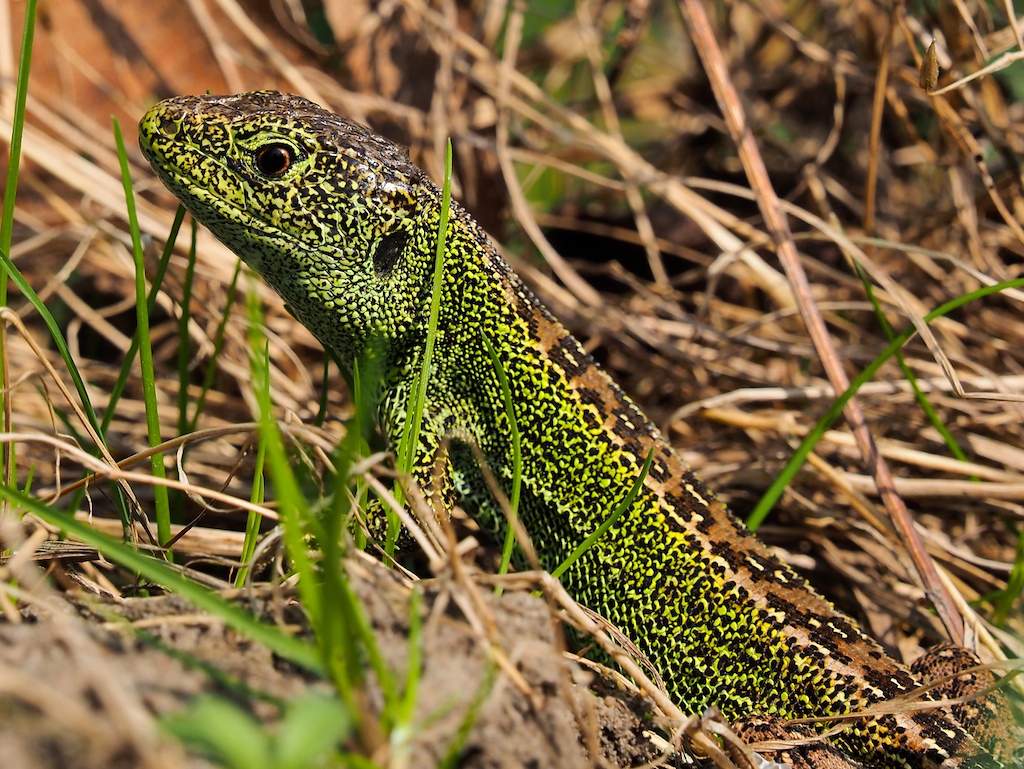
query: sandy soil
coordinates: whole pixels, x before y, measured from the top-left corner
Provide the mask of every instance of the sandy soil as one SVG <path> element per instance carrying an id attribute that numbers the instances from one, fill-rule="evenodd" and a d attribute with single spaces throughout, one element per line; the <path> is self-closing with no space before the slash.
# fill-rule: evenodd
<path id="1" fill-rule="evenodd" d="M 21 623 L 0 622 L 0 733 L 5 769 L 85 769 L 89 767 L 201 767 L 209 764 L 166 737 L 159 726 L 161 716 L 181 712 L 198 693 L 215 693 L 229 697 L 267 724 L 279 719 L 280 711 L 269 699 L 291 699 L 310 690 L 328 691 L 325 685 L 176 596 L 127 599 L 117 603 L 94 596 L 64 594 L 23 610 Z M 642 730 L 651 728 L 649 704 L 617 691 L 564 657 L 559 632 L 543 599 L 512 591 L 497 598 L 485 591 L 477 620 L 501 628 L 495 653 L 458 607 L 449 583 L 427 584 L 423 604 L 423 669 L 411 755 L 413 766 L 433 766 L 447 754 L 481 691 L 487 691 L 465 740 L 458 766 L 473 768 L 639 766 L 659 755 Z M 369 614 L 381 653 L 390 668 L 402 674 L 408 657 L 409 589 L 381 566 L 360 562 L 350 569 L 354 585 Z M 301 628 L 305 619 L 293 598 L 266 590 L 240 599 L 266 618 Z M 368 689 L 368 710 L 379 713 L 381 694 L 372 683 Z M 205 667 L 215 668 L 232 686 L 213 677 Z M 386 751 L 374 757 L 386 762 Z"/>

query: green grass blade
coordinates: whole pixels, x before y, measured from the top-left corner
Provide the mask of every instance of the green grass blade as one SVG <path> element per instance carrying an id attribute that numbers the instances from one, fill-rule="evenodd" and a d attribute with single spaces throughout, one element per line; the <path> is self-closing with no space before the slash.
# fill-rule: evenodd
<path id="1" fill-rule="evenodd" d="M 177 738 L 191 747 L 214 759 L 219 764 L 230 769 L 274 769 L 271 737 L 256 719 L 239 705 L 219 697 L 204 695 L 191 702 L 187 709 L 163 719 L 163 725 Z"/>
<path id="2" fill-rule="evenodd" d="M 426 400 L 427 388 L 431 378 L 430 374 L 438 322 L 443 279 L 444 260 L 451 203 L 451 180 L 453 168 L 453 152 L 450 138 L 446 146 L 444 183 L 435 254 L 432 291 L 424 353 L 421 367 L 408 409 L 408 416 L 397 453 L 400 472 L 408 476 L 413 469 Z M 389 510 L 388 517 L 388 528 L 385 549 L 389 556 L 393 553 L 400 525 L 396 516 Z M 405 498 L 398 487 L 399 502 Z"/>
<path id="3" fill-rule="evenodd" d="M 75 519 L 73 515 L 45 504 L 9 486 L 0 484 L 0 496 L 11 501 L 14 506 L 33 513 L 49 524 L 59 528 L 75 539 L 95 548 L 107 558 L 152 582 L 186 598 L 197 607 L 214 615 L 236 630 L 262 644 L 278 655 L 312 672 L 321 673 L 323 667 L 314 649 L 300 639 L 287 635 L 277 628 L 264 623 L 234 604 L 186 577 L 164 562 L 144 554 L 121 542 L 112 539 Z"/>
<path id="4" fill-rule="evenodd" d="M 921 389 L 916 376 L 903 355 L 901 349 L 896 352 L 896 360 L 905 378 L 911 386 L 915 399 L 931 424 L 939 432 L 951 454 L 957 459 L 965 462 L 969 459 Z M 885 316 L 872 284 L 866 272 L 859 263 L 854 262 L 854 266 L 873 308 L 874 313 L 889 342 L 895 338 L 895 332 Z M 980 481 L 975 475 L 971 480 Z"/>
<path id="5" fill-rule="evenodd" d="M 801 443 L 797 450 L 746 520 L 747 527 L 754 532 L 762 523 L 804 463 L 807 457 L 819 441 L 840 415 L 846 404 L 863 385 L 872 378 L 882 365 L 916 334 L 916 329 L 911 327 L 900 334 L 853 380 L 847 390 L 839 396 Z M 1005 290 L 1024 286 L 1024 277 L 982 287 L 975 291 L 953 299 L 928 313 L 924 318 L 924 322 L 930 322 L 968 303 Z"/>
<path id="6" fill-rule="evenodd" d="M 37 0 L 28 0 L 25 7 L 25 16 L 13 115 L 8 165 L 2 212 L 0 216 L 0 251 L 9 255 L 12 246 L 15 202 L 20 170 L 21 151 L 26 114 L 27 97 L 34 39 L 35 22 L 37 15 Z M 8 288 L 5 271 L 0 267 L 0 305 L 6 306 Z"/>
<path id="7" fill-rule="evenodd" d="M 244 586 L 250 570 L 250 563 L 254 555 L 258 539 L 262 517 L 254 511 L 250 510 L 248 514 L 240 559 L 242 565 L 238 572 L 234 583 L 236 587 L 240 588 Z M 265 477 L 264 473 L 266 454 L 265 444 L 260 441 L 257 452 L 252 489 L 250 495 L 250 501 L 256 504 L 263 504 L 265 496 Z"/>
<path id="8" fill-rule="evenodd" d="M 372 629 L 344 573 L 340 526 L 333 518 L 346 518 L 348 500 L 343 488 L 352 454 L 343 440 L 336 461 L 337 489 L 332 507 L 321 520 L 314 515 L 303 496 L 289 459 L 280 430 L 274 420 L 270 393 L 268 348 L 262 330 L 262 318 L 256 290 L 249 293 L 249 338 L 254 391 L 257 399 L 260 438 L 266 449 L 266 462 L 273 484 L 286 546 L 293 570 L 298 574 L 298 591 L 317 638 L 319 655 L 339 694 L 358 723 L 367 716 L 362 709 L 364 669 L 367 658 L 377 674 L 387 702 L 395 702 L 395 685 L 376 647 Z M 319 544 L 321 569 L 317 569 L 308 551 L 307 535 L 312 535 Z"/>
<path id="9" fill-rule="evenodd" d="M 640 474 L 627 494 L 607 519 L 578 546 L 573 551 L 552 573 L 552 577 L 558 578 L 582 556 L 631 506 L 643 485 L 652 464 L 654 455 L 654 448 L 652 447 L 647 456 Z"/>
<path id="10" fill-rule="evenodd" d="M 992 623 L 998 627 L 1004 627 L 1014 603 L 1019 600 L 1024 592 L 1024 527 L 1021 527 L 1016 546 L 1014 560 L 1010 575 L 1007 581 L 1007 585 L 994 600 L 995 607 L 992 616 Z"/>
<path id="11" fill-rule="evenodd" d="M 189 328 L 191 317 L 191 301 L 196 262 L 198 226 L 193 218 L 191 228 L 189 255 L 182 290 L 180 304 L 181 311 L 178 326 L 178 354 L 177 358 L 178 378 L 178 435 L 185 435 L 189 425 L 188 413 L 191 351 Z M 183 211 L 183 207 L 179 205 L 179 213 Z M 154 280 L 154 287 L 159 284 Z"/>
<path id="12" fill-rule="evenodd" d="M 237 292 L 238 281 L 240 277 L 243 263 L 238 259 L 231 281 L 228 286 L 225 299 L 224 311 L 214 335 L 213 348 L 210 359 L 205 371 L 200 393 L 196 401 L 193 417 L 184 433 L 194 432 L 203 411 L 208 394 L 212 389 L 217 369 L 217 362 L 224 345 L 227 325 L 231 315 L 231 309 L 234 303 Z"/>
<path id="13" fill-rule="evenodd" d="M 352 721 L 350 712 L 338 699 L 314 692 L 310 692 L 288 703 L 285 716 L 279 726 L 274 744 L 274 769 L 308 769 L 315 767 L 345 766 L 344 763 L 331 762 L 326 759 L 335 753 L 337 747 L 351 733 Z"/>
<path id="14" fill-rule="evenodd" d="M 400 699 L 396 704 L 393 731 L 408 740 L 412 733 L 415 710 L 419 692 L 419 685 L 423 670 L 422 601 L 422 592 L 418 589 L 413 589 L 410 595 L 409 606 L 409 630 L 407 638 L 408 649 L 405 682 Z M 406 743 L 405 752 L 409 751 Z"/>
<path id="15" fill-rule="evenodd" d="M 254 393 L 257 401 L 260 440 L 266 451 L 266 463 L 273 481 L 286 545 L 293 569 L 299 576 L 298 590 L 312 623 L 316 626 L 322 615 L 320 596 L 316 590 L 317 578 L 308 552 L 301 520 L 309 517 L 308 509 L 291 467 L 279 428 L 274 420 L 270 392 L 270 367 L 267 343 L 262 331 L 262 315 L 256 291 L 250 291 L 248 305 L 250 360 Z"/>
<path id="16" fill-rule="evenodd" d="M 349 489 L 353 481 L 349 470 L 366 446 L 365 437 L 373 418 L 372 414 L 378 387 L 381 357 L 371 348 L 361 365 L 355 367 L 354 391 L 364 397 L 356 399 L 356 411 L 346 424 L 346 434 L 335 453 L 334 464 L 335 488 L 331 506 L 323 518 L 322 558 L 324 603 L 336 610 L 327 618 L 335 648 L 332 655 L 350 685 L 362 685 L 366 663 L 373 670 L 383 694 L 384 705 L 380 720 L 386 728 L 399 721 L 400 691 L 396 678 L 389 669 L 378 646 L 372 625 L 345 572 L 343 543 L 347 524 L 352 513 Z"/>
<path id="17" fill-rule="evenodd" d="M 320 392 L 318 402 L 318 411 L 312 423 L 318 428 L 322 428 L 326 421 L 328 415 L 329 399 L 330 372 L 331 356 L 325 355 L 323 359 L 323 369 Z"/>
<path id="18" fill-rule="evenodd" d="M 499 567 L 499 574 L 506 574 L 510 564 L 515 541 L 515 535 L 513 523 L 517 518 L 521 494 L 522 470 L 521 438 L 515 412 L 515 406 L 507 376 L 497 352 L 483 330 L 481 330 L 481 338 L 494 366 L 503 399 L 506 416 L 508 420 L 512 454 L 512 484 L 509 502 L 510 514 L 511 519 L 507 529 Z M 495 587 L 495 593 L 501 595 L 501 585 Z"/>
<path id="19" fill-rule="evenodd" d="M 26 6 L 10 141 L 7 177 L 0 220 L 0 252 L 9 255 L 12 247 L 15 203 L 20 169 L 21 151 L 26 114 L 27 97 L 37 14 L 37 0 L 28 0 Z M 0 329 L 0 412 L 2 416 L 2 428 L 6 433 L 12 430 L 9 394 L 9 378 L 7 362 L 4 358 L 6 354 L 6 325 Z M 14 485 L 16 478 L 16 443 L 5 443 L 0 453 L 3 459 L 3 480 Z M 0 267 L 0 306 L 7 307 L 9 283 L 6 261 Z"/>
<path id="20" fill-rule="evenodd" d="M 71 379 L 79 396 L 83 410 L 89 423 L 97 434 L 102 434 L 98 418 L 81 375 L 77 367 L 56 321 L 48 309 L 11 259 L 6 251 L 0 251 L 0 259 L 5 267 L 10 279 L 36 311 L 46 327 Z"/>
<path id="21" fill-rule="evenodd" d="M 136 283 L 137 333 L 148 438 L 151 447 L 159 446 L 163 442 L 156 391 L 156 380 L 150 336 L 147 288 L 144 258 L 127 153 L 119 123 L 115 117 L 113 121 L 115 139 L 120 163 L 130 232 L 132 240 Z M 158 541 L 162 545 L 172 539 L 168 490 L 163 484 L 156 484 L 153 488 Z M 162 480 L 166 477 L 163 453 L 156 453 L 150 458 L 153 476 Z"/>
<path id="22" fill-rule="evenodd" d="M 109 396 L 105 415 L 101 425 L 101 434 L 105 435 L 116 413 L 117 406 L 129 379 L 138 349 L 139 342 L 137 333 L 133 335 L 131 346 L 122 364 L 121 369 Z M 168 267 L 176 239 L 185 215 L 185 208 L 179 205 L 163 252 L 154 277 L 147 302 L 148 313 L 152 314 L 156 306 L 156 301 L 162 281 Z"/>

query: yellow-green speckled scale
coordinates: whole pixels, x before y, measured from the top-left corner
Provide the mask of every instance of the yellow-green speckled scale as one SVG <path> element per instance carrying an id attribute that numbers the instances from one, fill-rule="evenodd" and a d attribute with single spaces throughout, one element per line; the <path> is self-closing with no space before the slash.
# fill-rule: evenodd
<path id="1" fill-rule="evenodd" d="M 597 543 L 561 577 L 572 596 L 619 626 L 658 668 L 675 700 L 692 713 L 714 705 L 752 733 L 783 718 L 844 714 L 916 689 L 918 681 L 745 530 L 690 471 L 650 422 L 510 270 L 476 221 L 455 204 L 446 245 L 439 325 L 416 473 L 426 486 L 443 436 L 452 437 L 439 512 L 456 501 L 488 529 L 501 533 L 504 520 L 483 481 L 469 444 L 475 441 L 507 491 L 512 473 L 510 430 L 494 364 L 481 338 L 489 339 L 506 371 L 522 441 L 522 518 L 545 568 L 554 568 L 609 515 L 633 486 L 651 449 L 654 462 L 635 502 Z M 390 441 L 403 433 L 409 390 L 424 349 L 441 193 L 396 145 L 301 98 L 270 92 L 229 95 L 172 98 L 153 107 L 140 122 L 141 148 L 162 180 L 193 214 L 281 294 L 298 319 L 350 368 L 374 339 L 382 345 L 384 361 L 380 421 Z M 874 766 L 990 766 L 996 761 L 946 710 L 921 712 L 860 721 L 830 743 L 843 754 Z"/>

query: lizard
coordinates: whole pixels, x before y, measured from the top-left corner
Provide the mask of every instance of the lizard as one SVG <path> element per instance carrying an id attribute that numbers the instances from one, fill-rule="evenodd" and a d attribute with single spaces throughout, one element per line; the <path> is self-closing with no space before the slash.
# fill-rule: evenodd
<path id="1" fill-rule="evenodd" d="M 598 527 L 634 485 L 638 492 L 620 517 L 560 578 L 572 597 L 619 627 L 660 672 L 673 699 L 693 713 L 715 706 L 746 736 L 817 733 L 825 726 L 786 728 L 784 720 L 856 713 L 914 691 L 923 683 L 919 672 L 896 661 L 745 528 L 694 474 L 655 426 L 521 281 L 474 218 L 453 201 L 446 236 L 435 347 L 413 471 L 439 517 L 458 504 L 486 530 L 501 538 L 507 520 L 481 475 L 479 452 L 507 494 L 512 483 L 511 419 L 521 438 L 521 493 L 519 515 L 545 569 L 553 569 Z M 398 145 L 299 96 L 259 91 L 231 96 L 183 96 L 160 101 L 140 119 L 140 148 L 160 179 L 194 216 L 281 295 L 290 310 L 349 371 L 373 346 L 381 357 L 378 421 L 390 446 L 396 446 L 406 424 L 410 392 L 425 351 L 442 192 Z M 996 737 L 984 745 L 961 719 L 993 723 L 1012 734 L 1005 703 L 990 699 L 970 709 L 924 709 L 864 717 L 827 739 L 824 748 L 844 766 L 958 768 L 1005 765 L 1020 737 Z M 500 362 L 513 404 L 510 417 L 494 361 Z M 811 766 L 816 759 L 794 751 L 781 756 Z"/>

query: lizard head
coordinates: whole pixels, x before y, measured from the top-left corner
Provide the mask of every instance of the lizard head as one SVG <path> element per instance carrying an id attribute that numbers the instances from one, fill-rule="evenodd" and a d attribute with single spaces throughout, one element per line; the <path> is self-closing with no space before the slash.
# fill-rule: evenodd
<path id="1" fill-rule="evenodd" d="M 424 326 L 438 222 L 439 191 L 396 145 L 300 97 L 266 91 L 229 96 L 189 96 L 164 100 L 148 111 L 139 124 L 141 149 L 161 179 L 193 215 L 280 293 L 299 320 L 350 367 L 372 338 L 389 350 Z"/>

